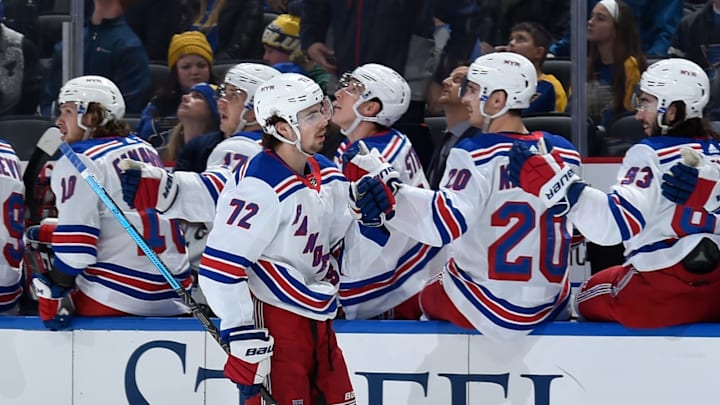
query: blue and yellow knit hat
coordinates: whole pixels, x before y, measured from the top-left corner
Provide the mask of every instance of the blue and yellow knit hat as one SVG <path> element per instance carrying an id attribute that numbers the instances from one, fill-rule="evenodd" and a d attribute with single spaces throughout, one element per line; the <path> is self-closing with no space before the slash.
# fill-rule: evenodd
<path id="1" fill-rule="evenodd" d="M 281 14 L 264 29 L 262 40 L 263 44 L 290 54 L 300 49 L 300 41 L 299 37 L 300 29 L 300 17 L 288 14 Z"/>
<path id="2" fill-rule="evenodd" d="M 197 92 L 202 95 L 208 105 L 215 123 L 219 125 L 220 121 L 220 118 L 216 99 L 215 98 L 215 94 L 217 86 L 212 84 L 204 83 L 199 83 L 192 86 L 189 90 L 189 92 Z"/>

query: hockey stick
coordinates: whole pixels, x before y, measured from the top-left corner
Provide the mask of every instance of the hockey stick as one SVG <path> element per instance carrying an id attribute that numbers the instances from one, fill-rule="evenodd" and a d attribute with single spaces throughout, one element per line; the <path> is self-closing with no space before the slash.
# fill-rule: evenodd
<path id="1" fill-rule="evenodd" d="M 217 327 L 210 319 L 205 309 L 199 305 L 174 277 L 163 262 L 142 237 L 135 227 L 130 222 L 95 176 L 75 153 L 70 145 L 62 142 L 60 149 L 63 154 L 71 163 L 115 218 L 133 239 L 137 245 L 145 254 L 182 300 L 191 310 L 194 316 L 202 323 L 206 330 L 228 355 L 231 354 L 229 345 L 223 340 Z M 265 387 L 261 385 L 260 394 L 270 405 L 278 405 Z"/>
<path id="2" fill-rule="evenodd" d="M 39 139 L 37 144 L 23 173 L 23 182 L 25 186 L 25 198 L 26 206 L 30 214 L 30 223 L 37 224 L 42 219 L 38 213 L 37 200 L 35 195 L 33 195 L 38 176 L 49 160 L 54 156 L 62 142 L 62 135 L 59 129 L 53 126 L 47 129 Z"/>

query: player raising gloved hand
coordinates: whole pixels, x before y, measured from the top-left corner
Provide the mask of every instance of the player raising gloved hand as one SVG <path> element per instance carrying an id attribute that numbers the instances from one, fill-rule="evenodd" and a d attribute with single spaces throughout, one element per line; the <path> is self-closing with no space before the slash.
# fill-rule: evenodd
<path id="1" fill-rule="evenodd" d="M 129 159 L 124 159 L 119 162 L 118 166 L 122 171 L 120 176 L 123 195 L 123 198 L 130 207 L 142 210 L 153 208 L 161 212 L 167 211 L 173 203 L 178 194 L 178 186 L 174 179 L 173 174 L 161 168 L 153 166 L 149 164 Z"/>
<path id="2" fill-rule="evenodd" d="M 394 195 L 402 183 L 397 172 L 389 163 L 385 162 L 378 150 L 374 148 L 370 152 L 364 141 L 360 140 L 343 155 L 343 173 L 348 180 L 353 183 L 357 182 L 363 177 L 377 177 L 386 185 L 390 188 Z"/>
<path id="3" fill-rule="evenodd" d="M 362 218 L 361 222 L 368 226 L 382 226 L 387 219 L 391 219 L 394 215 L 394 209 L 396 201 L 394 194 L 389 186 L 376 177 L 363 177 L 354 188 L 359 196 L 355 202 L 355 204 L 360 211 Z"/>
<path id="4" fill-rule="evenodd" d="M 570 207 L 575 202 L 585 185 L 575 173 L 571 167 L 564 162 L 558 151 L 552 150 L 552 144 L 541 138 L 538 142 L 538 147 L 528 147 L 526 143 L 519 141 L 515 141 L 509 153 L 509 175 L 511 182 L 519 186 L 525 191 L 536 196 L 549 208 L 568 197 Z M 540 154 L 543 150 L 547 153 Z"/>
<path id="5" fill-rule="evenodd" d="M 717 211 L 720 207 L 720 168 L 717 163 L 709 162 L 699 153 L 688 147 L 684 147 L 680 150 L 684 160 L 670 168 L 670 172 L 663 174 L 661 187 L 663 196 L 672 202 L 698 209 L 704 209 L 709 212 Z"/>
<path id="6" fill-rule="evenodd" d="M 258 329 L 236 328 L 222 332 L 223 340 L 229 343 L 231 350 L 225 365 L 224 372 L 225 376 L 237 384 L 244 398 L 248 399 L 253 397 L 259 393 L 261 385 L 270 372 L 271 366 L 270 358 L 273 352 L 274 339 L 269 333 L 267 329 Z"/>

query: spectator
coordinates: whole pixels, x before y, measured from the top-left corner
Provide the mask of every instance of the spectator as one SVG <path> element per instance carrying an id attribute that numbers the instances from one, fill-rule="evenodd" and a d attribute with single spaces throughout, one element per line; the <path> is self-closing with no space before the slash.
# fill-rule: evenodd
<path id="1" fill-rule="evenodd" d="M 710 101 L 707 107 L 707 117 L 714 121 L 720 120 L 720 76 L 716 73 L 720 65 L 720 0 L 710 0 L 695 11 L 683 17 L 673 37 L 673 43 L 668 52 L 670 56 L 686 58 L 701 66 L 707 73 L 711 81 L 710 91 L 711 95 Z"/>
<path id="2" fill-rule="evenodd" d="M 217 60 L 229 60 L 252 59 L 258 60 L 262 58 L 261 38 L 263 30 L 263 0 L 200 0 L 199 9 L 196 10 L 194 22 L 192 23 L 191 28 L 202 32 L 206 35 L 215 55 Z"/>
<path id="3" fill-rule="evenodd" d="M 646 67 L 645 58 L 640 48 L 639 38 L 631 10 L 622 0 L 602 0 L 593 8 L 587 29 L 588 53 L 587 77 L 588 83 L 587 89 L 588 113 L 595 123 L 607 129 L 617 116 L 633 111 L 631 100 L 634 90 L 640 79 L 640 74 Z"/>
<path id="4" fill-rule="evenodd" d="M 204 34 L 194 31 L 189 31 L 173 36 L 170 46 L 167 51 L 167 57 L 169 71 L 164 84 L 150 101 L 141 114 L 141 120 L 137 123 L 136 132 L 142 139 L 150 140 L 156 148 L 162 145 L 163 138 L 157 138 L 160 134 L 173 128 L 177 123 L 176 111 L 181 101 L 183 95 L 187 93 L 191 87 L 199 83 L 212 83 L 216 81 L 212 72 L 213 54 Z"/>
<path id="5" fill-rule="evenodd" d="M 531 103 L 530 107 L 523 112 L 524 115 L 532 113 L 547 112 L 564 112 L 567 105 L 567 95 L 562 84 L 554 75 L 542 73 L 542 66 L 546 58 L 551 41 L 550 35 L 545 28 L 535 22 L 523 22 L 516 25 L 512 28 L 507 47 L 507 51 L 521 54 L 532 61 L 538 74 L 537 96 Z"/>
<path id="6" fill-rule="evenodd" d="M 249 153 L 238 154 L 236 142 L 257 144 L 261 136 L 261 129 L 255 118 L 253 107 L 254 95 L 262 83 L 279 74 L 277 70 L 267 65 L 252 63 L 242 63 L 232 67 L 227 73 L 223 84 L 218 87 L 217 95 L 218 99 L 217 103 L 220 116 L 220 130 L 195 138 L 185 145 L 180 154 L 175 167 L 175 171 L 191 171 L 199 173 L 210 167 L 218 165 L 235 167 L 240 157 L 249 158 Z"/>
<path id="7" fill-rule="evenodd" d="M 443 90 L 440 94 L 438 102 L 443 108 L 446 120 L 446 128 L 443 139 L 442 144 L 436 148 L 431 162 L 426 171 L 430 188 L 433 190 L 438 190 L 440 186 L 440 181 L 445 171 L 446 160 L 452 148 L 463 139 L 471 137 L 477 132 L 476 128 L 470 126 L 469 120 L 469 113 L 460 96 L 460 92 L 462 85 L 467 79 L 468 66 L 462 66 L 455 68 L 451 73 L 443 82 Z"/>
<path id="8" fill-rule="evenodd" d="M 38 61 L 38 51 L 36 46 L 22 34 L 10 28 L 3 23 L 3 2 L 0 0 L 0 115 L 25 114 L 36 114 L 42 90 L 42 75 Z"/>
<path id="9" fill-rule="evenodd" d="M 164 162 L 175 162 L 182 148 L 191 140 L 203 134 L 214 132 L 219 130 L 220 119 L 215 94 L 216 86 L 205 83 L 200 83 L 191 87 L 188 93 L 182 96 L 182 100 L 177 111 L 177 115 L 179 122 L 167 135 L 167 146 L 163 151 L 161 155 Z"/>
<path id="10" fill-rule="evenodd" d="M 82 316 L 166 316 L 187 314 L 189 310 L 115 218 L 103 205 L 87 183 L 78 179 L 78 171 L 66 157 L 60 157 L 53 171 L 51 181 L 52 190 L 57 195 L 58 210 L 57 227 L 52 234 L 52 248 L 55 255 L 53 268 L 44 274 L 38 274 L 32 281 L 39 299 L 40 317 L 49 329 L 63 329 L 70 325 L 73 311 Z M 124 114 L 124 101 L 117 86 L 108 79 L 98 76 L 83 76 L 69 80 L 60 90 L 58 101 L 60 114 L 56 121 L 65 141 L 95 174 L 110 194 L 114 196 L 129 221 L 153 243 L 157 242 L 163 249 L 159 256 L 182 287 L 189 289 L 192 282 L 183 238 L 177 224 L 151 210 L 139 212 L 120 202 L 121 186 L 116 161 L 129 156 L 133 156 L 155 166 L 163 167 L 156 151 L 140 139 L 129 134 L 129 128 L 121 120 Z"/>
<path id="11" fill-rule="evenodd" d="M 269 64 L 284 73 L 292 72 L 306 75 L 319 84 L 323 92 L 328 93 L 329 74 L 319 65 L 309 60 L 300 48 L 300 17 L 287 14 L 281 14 L 264 29 L 262 40 L 264 47 L 263 61 Z"/>
<path id="12" fill-rule="evenodd" d="M 641 48 L 644 54 L 649 57 L 664 57 L 667 53 L 670 46 L 674 32 L 678 25 L 683 14 L 683 0 L 628 0 L 624 2 L 631 8 L 641 39 Z M 568 24 L 564 37 L 551 46 L 550 54 L 559 57 L 570 57 L 569 39 L 570 35 Z M 595 0 L 586 0 L 589 13 L 599 1 Z"/>
<path id="13" fill-rule="evenodd" d="M 118 85 L 124 98 L 128 113 L 140 113 L 147 102 L 147 97 L 151 82 L 148 58 L 142 43 L 129 26 L 124 16 L 126 10 L 135 0 L 94 0 L 94 11 L 84 30 L 84 74 L 102 76 L 110 79 Z M 41 107 L 43 115 L 50 116 L 51 106 L 56 99 L 62 78 L 62 44 L 58 43 L 55 47 L 50 74 L 46 85 Z"/>
<path id="14" fill-rule="evenodd" d="M 173 35 L 183 32 L 189 26 L 190 8 L 187 0 L 136 0 L 135 4 L 129 8 L 126 17 L 130 26 L 143 43 L 150 61 L 157 62 L 166 61 L 168 49 Z"/>

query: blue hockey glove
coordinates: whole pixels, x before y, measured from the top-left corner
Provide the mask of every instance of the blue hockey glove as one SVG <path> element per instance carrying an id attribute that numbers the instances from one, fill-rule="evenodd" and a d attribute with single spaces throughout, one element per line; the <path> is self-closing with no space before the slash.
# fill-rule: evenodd
<path id="1" fill-rule="evenodd" d="M 668 173 L 663 174 L 661 187 L 663 196 L 674 203 L 688 206 L 697 209 L 703 209 L 709 212 L 714 212 L 720 209 L 720 168 L 714 162 L 706 162 L 700 154 L 685 146 L 681 151 L 684 161 L 673 166 Z"/>
<path id="2" fill-rule="evenodd" d="M 552 150 L 552 146 L 548 140 L 538 143 L 540 148 L 530 148 L 524 143 L 516 140 L 509 153 L 509 165 L 508 169 L 510 181 L 519 186 L 525 191 L 536 196 L 548 207 L 554 206 L 562 201 L 570 208 L 577 199 L 585 184 L 563 160 L 558 151 Z M 542 149 L 551 150 L 544 154 Z"/>
<path id="3" fill-rule="evenodd" d="M 36 274 L 32 281 L 33 288 L 38 300 L 39 315 L 46 328 L 56 331 L 65 329 L 69 327 L 75 310 L 72 300 L 69 294 L 71 289 L 63 287 L 53 283 L 46 275 L 40 274 Z"/>
<path id="4" fill-rule="evenodd" d="M 394 215 L 394 211 L 396 202 L 394 194 L 391 188 L 385 183 L 376 177 L 363 177 L 357 185 L 356 189 L 357 193 L 360 197 L 357 199 L 356 204 L 366 222 L 372 222 L 377 224 L 373 226 L 382 226 L 386 220 L 391 219 Z"/>
<path id="5" fill-rule="evenodd" d="M 162 168 L 156 167 L 146 163 L 128 159 L 122 159 L 118 165 L 122 171 L 120 177 L 124 200 L 130 207 L 138 210 L 155 209 L 161 212 L 167 211 L 172 205 L 178 193 L 178 185 L 173 175 Z"/>

